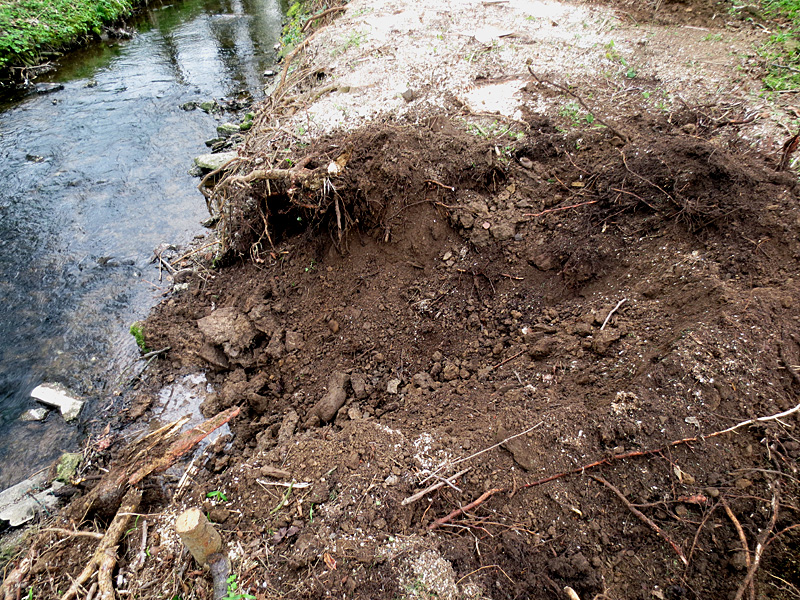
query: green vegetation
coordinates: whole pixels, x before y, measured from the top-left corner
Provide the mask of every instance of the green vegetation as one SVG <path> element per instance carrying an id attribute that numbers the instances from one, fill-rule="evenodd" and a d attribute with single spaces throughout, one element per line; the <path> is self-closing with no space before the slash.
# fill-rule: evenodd
<path id="1" fill-rule="evenodd" d="M 145 338 L 145 333 L 144 328 L 142 323 L 137 321 L 130 326 L 129 332 L 134 338 L 140 350 L 143 354 L 150 351 L 146 345 Z"/>
<path id="2" fill-rule="evenodd" d="M 238 590 L 237 575 L 235 574 L 230 574 L 227 579 L 228 588 L 226 594 L 223 598 L 223 600 L 255 600 L 256 596 Z"/>
<path id="3" fill-rule="evenodd" d="M 0 71 L 15 66 L 34 64 L 42 51 L 57 49 L 75 44 L 92 35 L 99 35 L 103 25 L 129 15 L 133 10 L 135 0 L 11 0 L 0 3 Z"/>
<path id="4" fill-rule="evenodd" d="M 227 502 L 229 500 L 223 491 L 217 490 L 206 493 L 206 497 L 223 502 Z"/>
<path id="5" fill-rule="evenodd" d="M 800 88 L 800 0 L 761 0 L 766 15 L 783 21 L 785 25 L 771 35 L 769 39 L 758 51 L 759 55 L 765 60 L 767 73 L 764 79 L 764 84 L 767 89 L 774 91 Z"/>
<path id="6" fill-rule="evenodd" d="M 301 42 L 305 36 L 303 32 L 303 28 L 311 16 L 306 2 L 299 0 L 292 4 L 286 14 L 287 22 L 283 29 L 281 41 L 281 55 L 285 56 Z"/>

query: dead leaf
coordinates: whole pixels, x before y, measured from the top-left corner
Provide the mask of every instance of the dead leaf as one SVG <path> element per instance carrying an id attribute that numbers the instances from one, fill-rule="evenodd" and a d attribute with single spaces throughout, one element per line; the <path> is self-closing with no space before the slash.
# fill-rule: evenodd
<path id="1" fill-rule="evenodd" d="M 323 559 L 328 568 L 332 570 L 336 570 L 337 568 L 337 564 L 335 560 L 330 554 L 326 552 L 326 553 L 323 554 Z"/>

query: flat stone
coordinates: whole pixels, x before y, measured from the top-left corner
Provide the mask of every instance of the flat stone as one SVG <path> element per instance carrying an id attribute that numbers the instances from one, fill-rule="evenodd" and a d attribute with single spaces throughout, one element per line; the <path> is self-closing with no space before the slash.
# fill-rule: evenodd
<path id="1" fill-rule="evenodd" d="M 57 384 L 42 384 L 33 389 L 30 396 L 46 405 L 59 409 L 63 417 L 67 421 L 71 421 L 77 419 L 84 402 L 71 396 L 67 389 Z"/>
<path id="2" fill-rule="evenodd" d="M 238 152 L 234 151 L 229 152 L 211 153 L 200 155 L 194 159 L 194 164 L 201 169 L 211 171 L 218 169 L 231 160 L 238 156 Z"/>
<path id="3" fill-rule="evenodd" d="M 392 394 L 397 394 L 402 380 L 395 378 L 390 380 L 387 384 L 387 393 Z"/>
<path id="4" fill-rule="evenodd" d="M 64 485 L 59 482 L 54 482 L 52 486 L 43 491 L 38 491 L 47 485 L 47 472 L 42 472 L 7 489 L 0 493 L 0 521 L 7 521 L 11 527 L 17 527 L 31 520 L 41 511 L 55 509 L 59 500 L 51 493 Z"/>

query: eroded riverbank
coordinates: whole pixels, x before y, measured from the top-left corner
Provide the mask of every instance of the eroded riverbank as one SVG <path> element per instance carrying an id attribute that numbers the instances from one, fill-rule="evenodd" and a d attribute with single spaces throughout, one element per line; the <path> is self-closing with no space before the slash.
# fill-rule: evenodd
<path id="1" fill-rule="evenodd" d="M 764 99 L 750 44 L 762 34 L 709 2 L 665 3 L 631 15 L 629 7 L 559 2 L 354 2 L 339 20 L 315 33 L 273 97 L 263 104 L 238 157 L 217 175 L 208 202 L 220 213 L 219 237 L 229 250 L 214 271 L 199 271 L 186 290 L 164 301 L 145 323 L 149 346 L 170 349 L 132 399 L 131 412 L 149 419 L 163 410 L 162 388 L 204 371 L 208 386 L 200 410 L 209 419 L 230 420 L 231 432 L 151 483 L 134 512 L 147 514 L 148 528 L 137 523 L 114 555 L 118 590 L 146 597 L 210 598 L 212 581 L 184 550 L 172 526 L 182 510 L 197 506 L 217 524 L 240 591 L 257 597 L 460 598 L 684 598 L 786 593 L 797 581 L 795 519 L 800 334 L 793 299 L 798 296 L 800 212 L 795 170 L 779 168 L 792 109 L 785 96 Z M 41 556 L 24 581 L 38 590 L 65 590 L 92 553 L 92 541 Z M 92 455 L 96 462 L 125 473 L 147 464 L 112 446 Z M 64 527 L 97 495 L 88 484 L 59 522 Z M 755 562 L 756 543 L 771 547 Z"/>

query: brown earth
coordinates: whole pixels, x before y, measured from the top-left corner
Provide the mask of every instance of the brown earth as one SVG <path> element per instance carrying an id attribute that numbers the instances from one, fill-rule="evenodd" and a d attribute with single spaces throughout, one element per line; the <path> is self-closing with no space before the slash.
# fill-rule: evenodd
<path id="1" fill-rule="evenodd" d="M 214 390 L 201 405 L 206 417 L 237 404 L 244 410 L 231 430 L 187 464 L 149 484 L 144 510 L 151 525 L 144 567 L 132 570 L 142 539 L 139 521 L 120 548 L 118 587 L 139 598 L 211 598 L 211 580 L 182 549 L 172 530 L 175 516 L 187 506 L 200 506 L 219 527 L 241 588 L 259 598 L 565 598 L 567 585 L 581 598 L 730 598 L 752 595 L 745 581 L 758 541 L 764 547 L 752 594 L 785 599 L 800 596 L 799 505 L 797 413 L 710 436 L 744 421 L 777 414 L 798 406 L 800 349 L 800 193 L 795 172 L 777 172 L 780 155 L 763 156 L 740 140 L 745 124 L 710 105 L 668 113 L 603 105 L 603 113 L 627 141 L 602 128 L 529 111 L 507 131 L 467 128 L 456 104 L 295 146 L 289 164 L 304 175 L 346 154 L 348 164 L 321 191 L 265 180 L 229 193 L 222 229 L 228 248 L 223 269 L 197 271 L 185 292 L 173 294 L 146 322 L 148 347 L 171 349 L 137 393 L 130 411 L 145 415 L 158 388 L 203 370 Z M 76 575 L 96 542 L 77 538 L 38 557 L 30 585 L 52 598 Z M 413 503 L 402 502 L 437 480 L 468 468 L 465 474 Z M 488 493 L 486 499 L 431 531 L 434 521 Z M 561 93 L 532 79 L 525 92 L 532 99 Z M 679 4 L 704 15 L 711 2 Z M 190 485 L 175 489 L 187 466 Z M 311 484 L 294 488 L 271 485 L 277 481 Z M 264 150 L 251 140 L 251 159 Z"/>

